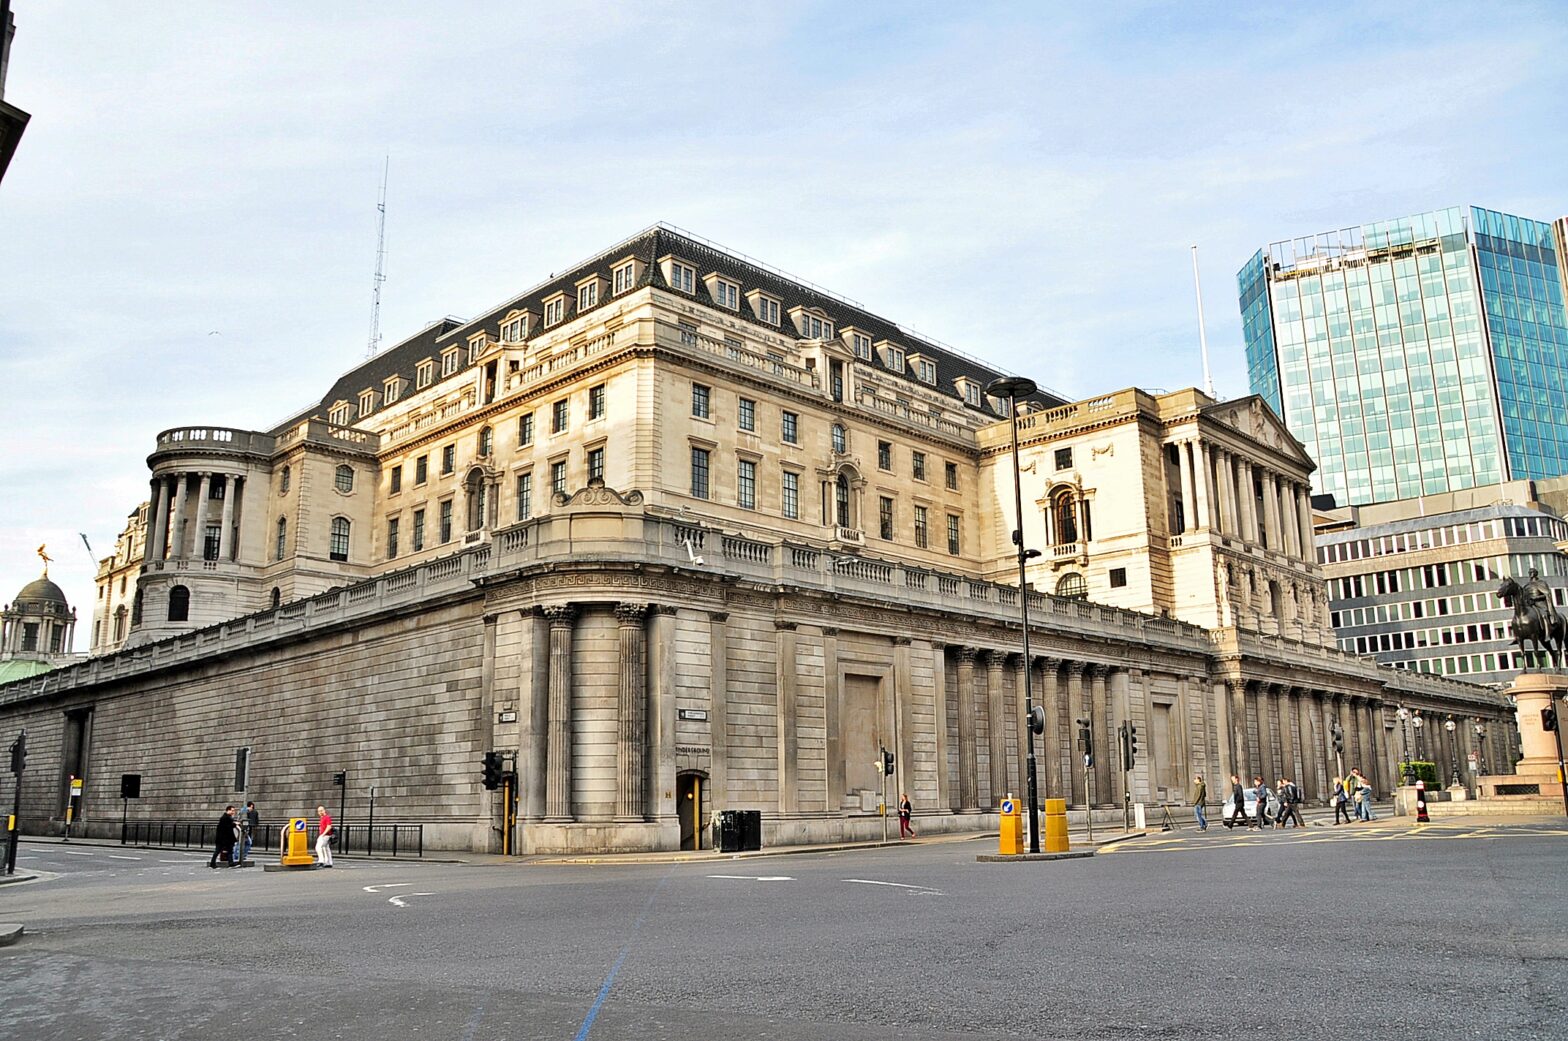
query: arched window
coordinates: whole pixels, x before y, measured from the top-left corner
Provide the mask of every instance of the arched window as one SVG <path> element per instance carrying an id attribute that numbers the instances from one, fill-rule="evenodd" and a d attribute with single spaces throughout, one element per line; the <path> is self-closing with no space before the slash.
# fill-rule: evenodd
<path id="1" fill-rule="evenodd" d="M 167 620 L 180 622 L 187 621 L 189 616 L 190 593 L 187 587 L 180 585 L 174 585 L 169 590 Z"/>
<path id="2" fill-rule="evenodd" d="M 487 488 L 482 471 L 476 469 L 471 471 L 465 483 L 467 506 L 467 531 L 475 531 L 484 527 L 486 517 L 487 495 Z"/>
<path id="3" fill-rule="evenodd" d="M 845 474 L 839 473 L 835 483 L 835 513 L 838 526 L 847 528 L 851 527 L 850 512 L 850 496 L 849 482 Z"/>
<path id="4" fill-rule="evenodd" d="M 134 627 L 141 625 L 142 621 L 143 597 L 143 591 L 139 588 L 135 594 L 133 600 L 131 615 L 131 626 Z"/>
<path id="5" fill-rule="evenodd" d="M 335 473 L 335 486 L 338 491 L 344 493 L 352 493 L 354 481 L 354 471 L 348 464 L 342 464 L 337 467 Z"/>
<path id="6" fill-rule="evenodd" d="M 844 427 L 840 424 L 834 423 L 831 429 L 831 436 L 832 450 L 836 453 L 845 453 L 847 449 L 846 437 Z"/>
<path id="7" fill-rule="evenodd" d="M 350 523 L 348 519 L 341 517 L 332 518 L 329 545 L 329 559 L 336 561 L 348 561 L 349 557 Z"/>
<path id="8" fill-rule="evenodd" d="M 1064 488 L 1052 496 L 1051 503 L 1053 528 L 1057 545 L 1071 544 L 1079 541 L 1078 534 L 1077 513 L 1072 491 Z"/>
<path id="9" fill-rule="evenodd" d="M 287 465 L 282 468 L 280 479 L 280 494 L 286 495 L 289 492 L 291 483 L 291 468 Z"/>
<path id="10" fill-rule="evenodd" d="M 1085 599 L 1087 595 L 1086 584 L 1082 574 L 1071 572 L 1064 575 L 1057 583 L 1056 596 L 1071 599 Z"/>
<path id="11" fill-rule="evenodd" d="M 280 516 L 277 521 L 276 528 L 274 560 L 281 561 L 284 557 L 286 545 L 287 527 L 287 519 Z"/>
<path id="12" fill-rule="evenodd" d="M 123 640 L 125 636 L 125 628 L 127 613 L 123 605 L 116 609 L 114 616 L 113 639 L 117 642 Z"/>
<path id="13" fill-rule="evenodd" d="M 275 610 L 280 606 L 281 598 L 280 588 L 276 586 L 272 588 L 270 596 L 270 607 Z"/>

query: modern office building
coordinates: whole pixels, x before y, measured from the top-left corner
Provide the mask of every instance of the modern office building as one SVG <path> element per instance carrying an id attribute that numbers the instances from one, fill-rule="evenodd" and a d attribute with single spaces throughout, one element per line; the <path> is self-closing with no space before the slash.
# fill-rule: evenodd
<path id="1" fill-rule="evenodd" d="M 1568 524 L 1547 504 L 1561 496 L 1566 480 L 1547 482 L 1517 481 L 1414 499 L 1317 512 L 1316 550 L 1328 582 L 1331 620 L 1340 648 L 1398 668 L 1492 684 L 1508 683 L 1527 663 L 1512 642 L 1512 611 L 1496 594 L 1508 576 L 1524 583 L 1533 567 L 1550 587 L 1559 609 L 1568 604 L 1568 560 L 1556 545 L 1568 538 Z"/>
<path id="2" fill-rule="evenodd" d="M 1568 472 L 1568 312 L 1565 307 L 1564 229 L 1568 227 L 1474 207 L 1453 208 L 1273 243 L 1253 256 L 1237 275 L 1251 389 L 1273 407 L 1319 465 L 1313 487 L 1344 505 L 1384 502 L 1521 479 L 1554 477 Z"/>

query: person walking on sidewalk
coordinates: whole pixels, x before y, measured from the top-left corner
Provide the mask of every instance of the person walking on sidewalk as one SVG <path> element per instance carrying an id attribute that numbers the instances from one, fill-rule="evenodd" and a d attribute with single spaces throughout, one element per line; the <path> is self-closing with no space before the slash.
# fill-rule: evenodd
<path id="1" fill-rule="evenodd" d="M 900 829 L 900 838 L 911 837 L 916 836 L 911 824 L 912 814 L 912 804 L 907 794 L 901 794 L 898 810 Z"/>
<path id="2" fill-rule="evenodd" d="M 253 801 L 247 801 L 241 828 L 240 851 L 237 860 L 241 864 L 248 858 L 248 854 L 254 843 L 254 837 L 259 829 L 259 815 Z"/>
<path id="3" fill-rule="evenodd" d="M 1298 809 L 1303 796 L 1298 786 L 1288 778 L 1280 778 L 1278 782 L 1278 792 L 1281 805 L 1281 810 L 1276 824 L 1276 828 L 1283 828 L 1293 820 L 1296 828 L 1305 826 Z"/>
<path id="4" fill-rule="evenodd" d="M 1234 827 L 1238 819 L 1244 828 L 1247 822 L 1244 791 L 1238 775 L 1234 773 L 1230 775 L 1232 810 L 1224 825 L 1229 829 Z"/>
<path id="5" fill-rule="evenodd" d="M 1357 782 L 1355 794 L 1355 806 L 1357 818 L 1362 821 L 1369 822 L 1375 819 L 1372 814 L 1372 801 L 1373 793 L 1369 783 L 1358 767 L 1351 771 Z"/>
<path id="6" fill-rule="evenodd" d="M 1191 801 L 1193 807 L 1195 819 L 1200 831 L 1206 830 L 1208 826 L 1206 818 L 1206 785 L 1202 774 L 1197 774 L 1194 778 Z"/>
<path id="7" fill-rule="evenodd" d="M 215 848 L 209 863 L 210 868 L 217 869 L 220 857 L 226 866 L 233 866 L 233 861 L 237 830 L 235 815 L 235 807 L 231 804 L 226 807 L 216 826 Z"/>
<path id="8" fill-rule="evenodd" d="M 318 835 L 315 845 L 315 853 L 317 861 L 321 866 L 329 868 L 333 866 L 332 853 L 331 849 L 333 833 L 333 820 L 323 805 L 316 808 L 318 815 Z"/>

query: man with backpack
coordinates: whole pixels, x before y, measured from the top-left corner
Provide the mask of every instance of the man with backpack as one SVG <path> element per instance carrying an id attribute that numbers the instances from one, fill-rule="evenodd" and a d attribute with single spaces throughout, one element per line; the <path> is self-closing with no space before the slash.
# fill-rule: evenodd
<path id="1" fill-rule="evenodd" d="M 1281 810 L 1275 826 L 1281 829 L 1293 820 L 1295 827 L 1303 827 L 1304 823 L 1299 812 L 1299 806 L 1303 799 L 1300 789 L 1288 778 L 1279 778 L 1278 783 L 1278 793 L 1281 805 Z"/>
<path id="2" fill-rule="evenodd" d="M 1245 828 L 1247 822 L 1244 791 L 1238 775 L 1234 773 L 1230 775 L 1232 811 L 1229 816 L 1224 822 L 1228 829 L 1233 828 L 1238 820 L 1239 820 Z"/>

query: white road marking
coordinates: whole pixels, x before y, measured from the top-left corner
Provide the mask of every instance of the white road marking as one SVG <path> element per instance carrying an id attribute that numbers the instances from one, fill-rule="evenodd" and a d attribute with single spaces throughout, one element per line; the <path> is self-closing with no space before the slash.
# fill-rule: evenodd
<path id="1" fill-rule="evenodd" d="M 190 863 L 183 860 L 161 860 L 157 863 L 164 864 L 175 864 L 184 865 Z"/>
<path id="2" fill-rule="evenodd" d="M 941 891 L 931 887 L 883 881 L 860 879 L 845 879 L 844 882 L 849 883 L 866 884 L 937 893 Z"/>
<path id="3" fill-rule="evenodd" d="M 413 883 L 391 883 L 389 884 L 379 884 L 366 886 L 362 887 L 363 891 L 370 893 L 377 893 L 387 888 L 409 887 Z"/>
<path id="4" fill-rule="evenodd" d="M 59 850 L 57 852 L 69 855 L 86 856 L 94 856 L 90 852 L 70 850 Z"/>
<path id="5" fill-rule="evenodd" d="M 141 860 L 142 858 L 134 856 L 108 854 L 107 856 L 111 859 L 117 859 L 135 861 Z"/>
<path id="6" fill-rule="evenodd" d="M 793 881 L 794 879 L 789 876 L 754 876 L 728 875 L 714 874 L 705 877 L 716 879 L 746 880 L 765 881 L 771 882 L 776 881 Z"/>
<path id="7" fill-rule="evenodd" d="M 406 908 L 407 906 L 403 897 L 398 896 L 394 896 L 389 898 L 388 902 L 400 908 Z M 427 892 L 417 892 L 408 894 L 409 897 L 435 895 L 435 894 Z"/>

